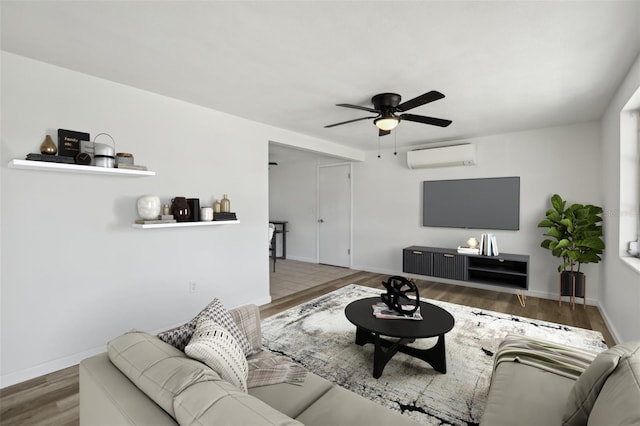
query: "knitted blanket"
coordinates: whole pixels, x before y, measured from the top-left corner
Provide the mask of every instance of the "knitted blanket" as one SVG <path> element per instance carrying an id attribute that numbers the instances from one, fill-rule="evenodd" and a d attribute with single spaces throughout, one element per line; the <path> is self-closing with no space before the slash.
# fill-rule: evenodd
<path id="1" fill-rule="evenodd" d="M 496 352 L 494 363 L 494 371 L 501 362 L 516 362 L 531 366 L 576 380 L 595 358 L 598 353 L 559 344 L 544 340 L 511 334 L 506 336 Z"/>
<path id="2" fill-rule="evenodd" d="M 282 383 L 288 383 L 297 385 L 301 385 L 304 381 L 306 376 L 306 369 L 288 358 L 284 356 L 275 354 L 267 350 L 262 350 L 255 353 L 247 359 L 249 369 L 247 381 L 247 387 L 251 388 Z"/>

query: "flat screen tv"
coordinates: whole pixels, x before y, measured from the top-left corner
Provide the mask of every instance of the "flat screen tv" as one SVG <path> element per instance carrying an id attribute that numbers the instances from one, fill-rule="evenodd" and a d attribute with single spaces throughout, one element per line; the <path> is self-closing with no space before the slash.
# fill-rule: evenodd
<path id="1" fill-rule="evenodd" d="M 519 230 L 520 182 L 520 177 L 501 177 L 495 178 L 423 181 L 423 226 L 430 227 L 440 227 L 496 230 Z"/>

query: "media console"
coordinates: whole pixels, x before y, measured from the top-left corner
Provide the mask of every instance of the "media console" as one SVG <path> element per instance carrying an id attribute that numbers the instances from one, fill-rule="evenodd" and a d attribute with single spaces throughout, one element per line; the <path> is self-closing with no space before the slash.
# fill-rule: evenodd
<path id="1" fill-rule="evenodd" d="M 489 284 L 527 290 L 528 286 L 529 255 L 505 254 L 497 256 L 490 256 L 474 255 L 458 253 L 456 249 L 452 249 L 416 246 L 412 246 L 403 249 L 403 272 L 408 273 L 485 284 Z"/>

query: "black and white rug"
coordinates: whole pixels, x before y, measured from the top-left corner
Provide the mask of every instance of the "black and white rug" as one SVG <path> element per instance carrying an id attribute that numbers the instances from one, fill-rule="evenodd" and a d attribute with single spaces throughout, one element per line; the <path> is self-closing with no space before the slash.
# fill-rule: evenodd
<path id="1" fill-rule="evenodd" d="M 399 411 L 425 425 L 474 425 L 479 423 L 484 409 L 492 370 L 493 354 L 506 334 L 520 334 L 553 341 L 598 352 L 607 348 L 600 332 L 573 327 L 438 301 L 424 300 L 444 308 L 454 316 L 456 322 L 454 327 L 446 336 L 447 374 L 437 373 L 425 362 L 401 353 L 397 354 L 388 362 L 380 379 L 373 379 L 373 344 L 359 346 L 355 344 L 355 326 L 345 318 L 344 309 L 348 303 L 358 299 L 380 295 L 382 290 L 352 284 L 263 320 L 262 325 L 263 343 L 269 350 L 285 354 L 320 376 L 380 404 Z M 418 339 L 412 346 L 428 348 L 435 344 L 436 339 Z"/>

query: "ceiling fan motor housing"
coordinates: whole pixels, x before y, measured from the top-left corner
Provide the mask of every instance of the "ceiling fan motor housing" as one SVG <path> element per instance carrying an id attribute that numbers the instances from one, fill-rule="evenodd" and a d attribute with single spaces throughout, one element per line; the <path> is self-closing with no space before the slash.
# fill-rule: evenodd
<path id="1" fill-rule="evenodd" d="M 382 111 L 389 110 L 390 112 L 394 112 L 394 109 L 399 105 L 401 100 L 401 96 L 397 94 L 393 93 L 384 93 L 373 96 L 372 103 L 375 109 Z"/>

